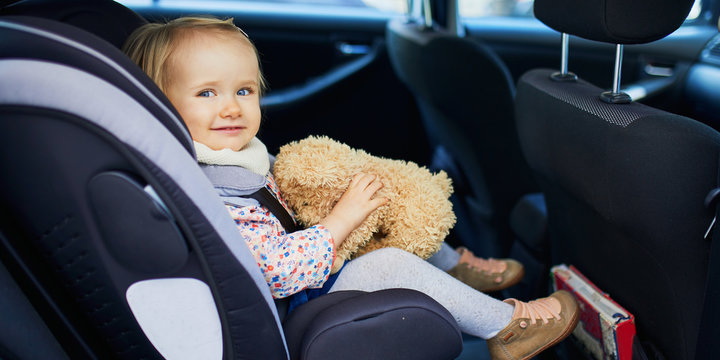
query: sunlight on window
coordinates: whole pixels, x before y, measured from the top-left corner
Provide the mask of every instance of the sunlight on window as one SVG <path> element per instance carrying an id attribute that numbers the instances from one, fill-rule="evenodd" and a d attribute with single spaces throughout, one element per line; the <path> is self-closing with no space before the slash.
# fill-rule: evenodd
<path id="1" fill-rule="evenodd" d="M 362 0 L 367 6 L 375 8 L 382 11 L 392 12 L 399 13 L 407 13 L 407 0 Z"/>
<path id="2" fill-rule="evenodd" d="M 459 0 L 459 10 L 462 17 L 505 16 L 525 16 L 532 15 L 532 0 Z"/>
<path id="3" fill-rule="evenodd" d="M 528 17 L 533 16 L 533 0 L 459 0 L 459 9 L 461 17 L 505 16 Z M 702 9 L 702 0 L 696 0 L 687 18 L 689 20 L 697 19 L 700 14 Z"/>
<path id="4" fill-rule="evenodd" d="M 408 0 L 225 0 L 203 1 L 181 0 L 116 0 L 130 7 L 136 6 L 141 7 L 166 7 L 189 6 L 201 9 L 217 9 L 228 8 L 237 9 L 254 4 L 288 4 L 316 6 L 351 7 L 373 9 L 383 12 L 400 14 L 407 12 Z M 458 0 L 460 16 L 466 18 L 475 18 L 493 16 L 533 17 L 533 0 Z M 697 19 L 702 11 L 702 0 L 696 0 L 687 18 L 689 20 Z"/>

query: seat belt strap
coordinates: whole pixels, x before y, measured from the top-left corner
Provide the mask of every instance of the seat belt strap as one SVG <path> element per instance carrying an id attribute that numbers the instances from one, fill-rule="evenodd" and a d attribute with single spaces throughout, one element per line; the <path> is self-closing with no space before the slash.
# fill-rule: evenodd
<path id="1" fill-rule="evenodd" d="M 279 201 L 264 185 L 261 189 L 251 194 L 244 196 L 257 200 L 262 205 L 269 209 L 278 219 L 287 233 L 291 233 L 300 230 L 293 218 Z M 283 298 L 274 300 L 281 322 L 283 322 L 287 314 L 289 306 L 289 298 Z"/>
<path id="2" fill-rule="evenodd" d="M 277 217 L 287 233 L 291 233 L 300 230 L 299 227 L 283 205 L 279 201 L 266 187 L 263 187 L 255 192 L 246 196 L 254 199 L 267 208 Z"/>

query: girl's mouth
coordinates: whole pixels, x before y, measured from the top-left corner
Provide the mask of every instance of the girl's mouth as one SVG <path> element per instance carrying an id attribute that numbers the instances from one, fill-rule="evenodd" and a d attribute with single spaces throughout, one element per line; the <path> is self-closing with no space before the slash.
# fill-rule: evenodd
<path id="1" fill-rule="evenodd" d="M 212 129 L 214 131 L 220 132 L 224 134 L 232 135 L 240 133 L 243 129 L 243 127 L 221 127 Z"/>

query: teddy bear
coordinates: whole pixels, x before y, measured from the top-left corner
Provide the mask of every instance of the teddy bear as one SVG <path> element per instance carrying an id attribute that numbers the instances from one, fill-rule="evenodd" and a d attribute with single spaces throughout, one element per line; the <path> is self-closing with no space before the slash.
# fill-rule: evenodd
<path id="1" fill-rule="evenodd" d="M 360 172 L 378 175 L 384 186 L 375 195 L 389 198 L 388 202 L 370 214 L 366 220 L 346 238 L 336 250 L 336 260 L 330 272 L 336 273 L 347 260 L 382 247 L 397 247 L 426 259 L 439 250 L 442 242 L 457 221 L 449 198 L 452 192 L 451 180 L 444 171 L 432 173 L 426 168 L 411 162 L 390 159 L 374 156 L 360 149 L 356 149 L 325 136 L 310 136 L 304 139 L 286 144 L 279 149 L 273 168 L 273 174 L 280 190 L 300 225 L 307 227 L 314 225 L 327 216 L 349 185 L 351 178 Z"/>

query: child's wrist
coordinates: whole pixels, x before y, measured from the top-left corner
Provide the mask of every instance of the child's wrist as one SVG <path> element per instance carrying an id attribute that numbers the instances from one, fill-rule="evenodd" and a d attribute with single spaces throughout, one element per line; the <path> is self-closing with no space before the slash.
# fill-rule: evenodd
<path id="1" fill-rule="evenodd" d="M 334 241 L 336 248 L 345 238 L 349 232 L 346 228 L 344 222 L 331 214 L 319 221 L 319 224 L 325 227 L 329 232 Z"/>

